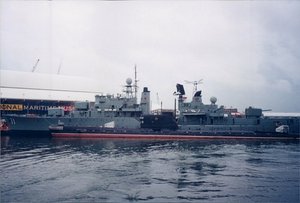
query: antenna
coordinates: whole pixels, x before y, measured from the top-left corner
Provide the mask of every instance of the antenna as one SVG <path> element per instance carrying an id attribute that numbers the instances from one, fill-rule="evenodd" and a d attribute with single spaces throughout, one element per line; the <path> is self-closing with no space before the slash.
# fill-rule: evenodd
<path id="1" fill-rule="evenodd" d="M 137 84 L 138 80 L 137 79 L 137 67 L 135 63 L 135 75 L 134 88 L 134 95 L 135 93 L 134 97 L 137 98 L 137 92 L 138 88 Z"/>
<path id="2" fill-rule="evenodd" d="M 35 71 L 40 60 L 41 59 L 37 59 L 37 60 L 34 66 L 33 67 L 32 72 L 34 72 Z"/>
<path id="3" fill-rule="evenodd" d="M 197 81 L 189 81 L 185 80 L 185 83 L 188 84 L 193 84 L 194 85 L 193 92 L 194 93 L 198 92 L 197 91 L 197 88 L 198 84 L 202 84 L 203 82 L 202 83 L 203 79 L 201 79 Z"/>

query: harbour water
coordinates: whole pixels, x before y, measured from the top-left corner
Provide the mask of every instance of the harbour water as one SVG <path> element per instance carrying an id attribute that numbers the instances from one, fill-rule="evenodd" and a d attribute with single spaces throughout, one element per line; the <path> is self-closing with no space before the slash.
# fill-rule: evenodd
<path id="1" fill-rule="evenodd" d="M 189 141 L 163 141 L 103 140 L 69 140 L 46 138 L 31 138 L 1 137 L 1 174 L 0 178 L 1 190 L 1 202 L 89 202 L 296 202 L 300 202 L 300 150 L 298 141 L 259 141 L 211 140 Z"/>

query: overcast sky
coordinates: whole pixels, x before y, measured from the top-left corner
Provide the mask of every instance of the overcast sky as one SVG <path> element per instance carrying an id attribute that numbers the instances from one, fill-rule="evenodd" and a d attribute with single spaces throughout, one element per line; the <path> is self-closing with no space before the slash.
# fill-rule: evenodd
<path id="1" fill-rule="evenodd" d="M 137 65 L 140 92 L 145 85 L 150 88 L 153 103 L 162 100 L 164 108 L 173 108 L 175 87 L 177 82 L 184 84 L 189 99 L 191 98 L 193 85 L 185 84 L 184 80 L 193 81 L 203 79 L 203 83 L 197 89 L 202 89 L 204 102 L 208 103 L 211 96 L 217 97 L 217 104 L 229 107 L 237 107 L 242 111 L 249 106 L 260 107 L 279 112 L 300 112 L 300 1 L 115 1 L 2 1 L 0 3 L 0 67 L 2 72 L 7 70 L 27 72 L 33 77 L 23 77 L 18 81 L 11 81 L 2 74 L 1 84 L 10 85 L 64 88 L 64 83 L 54 84 L 56 80 L 41 80 L 40 74 L 47 74 L 49 78 L 58 77 L 57 73 L 60 65 L 60 76 L 76 76 L 73 81 L 68 81 L 69 88 L 95 90 L 106 93 L 119 93 L 127 77 L 134 77 L 134 66 Z M 41 59 L 34 74 L 30 72 L 37 59 Z M 89 79 L 97 87 L 85 86 Z M 9 95 L 2 89 L 2 97 Z M 78 76 L 85 78 L 82 82 Z"/>

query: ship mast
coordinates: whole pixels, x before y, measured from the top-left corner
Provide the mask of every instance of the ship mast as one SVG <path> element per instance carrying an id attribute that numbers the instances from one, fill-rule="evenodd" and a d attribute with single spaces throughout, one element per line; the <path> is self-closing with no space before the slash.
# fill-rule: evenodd
<path id="1" fill-rule="evenodd" d="M 134 89 L 134 96 L 136 100 L 137 103 L 137 88 L 138 90 L 137 81 L 138 83 L 137 76 L 137 68 L 135 63 L 135 74 Z"/>

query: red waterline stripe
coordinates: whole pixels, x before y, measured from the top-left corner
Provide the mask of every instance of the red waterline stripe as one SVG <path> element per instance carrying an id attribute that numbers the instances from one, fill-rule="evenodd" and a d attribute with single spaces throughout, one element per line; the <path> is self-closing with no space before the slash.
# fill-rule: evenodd
<path id="1" fill-rule="evenodd" d="M 98 139 L 141 139 L 162 140 L 194 140 L 215 139 L 254 139 L 275 140 L 279 140 L 294 139 L 298 139 L 300 138 L 286 137 L 263 137 L 259 136 L 255 137 L 249 136 L 219 136 L 199 135 L 194 136 L 186 135 L 154 135 L 148 134 L 150 135 L 129 134 L 111 134 L 91 133 L 51 133 L 54 138 L 85 138 L 89 139 L 93 138 Z"/>

